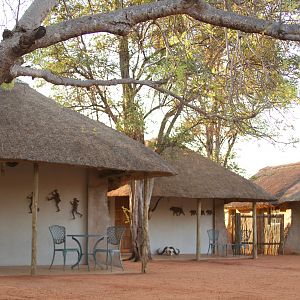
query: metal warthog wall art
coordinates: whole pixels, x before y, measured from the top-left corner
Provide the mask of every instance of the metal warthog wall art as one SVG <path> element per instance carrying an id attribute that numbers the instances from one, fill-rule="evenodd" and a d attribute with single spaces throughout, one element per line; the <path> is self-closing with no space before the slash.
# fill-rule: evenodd
<path id="1" fill-rule="evenodd" d="M 196 216 L 197 215 L 197 211 L 195 210 L 190 210 L 191 217 L 192 216 Z"/>
<path id="2" fill-rule="evenodd" d="M 212 210 L 206 210 L 206 214 L 204 210 L 201 210 L 201 215 L 207 215 L 205 214 L 210 215 L 212 215 Z M 197 215 L 197 211 L 195 210 L 190 210 L 191 217 L 192 216 L 196 216 Z"/>

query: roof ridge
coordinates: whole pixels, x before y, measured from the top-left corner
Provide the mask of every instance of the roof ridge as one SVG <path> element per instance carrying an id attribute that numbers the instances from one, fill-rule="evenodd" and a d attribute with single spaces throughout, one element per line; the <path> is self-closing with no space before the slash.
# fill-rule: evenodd
<path id="1" fill-rule="evenodd" d="M 267 166 L 259 170 L 256 174 L 260 172 L 260 171 L 267 170 L 278 169 L 282 168 L 286 168 L 294 166 L 298 166 L 299 165 L 300 167 L 300 161 L 298 162 L 291 163 L 287 164 L 283 164 L 274 166 Z"/>

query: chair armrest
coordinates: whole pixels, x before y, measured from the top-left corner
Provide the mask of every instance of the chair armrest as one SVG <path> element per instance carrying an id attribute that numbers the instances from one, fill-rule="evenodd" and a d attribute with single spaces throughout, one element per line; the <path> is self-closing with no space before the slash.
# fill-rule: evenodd
<path id="1" fill-rule="evenodd" d="M 97 248 L 97 247 L 100 242 L 105 240 L 106 238 L 107 240 L 107 236 L 105 235 L 104 235 L 100 237 L 96 242 L 93 248 L 93 254 Z"/>

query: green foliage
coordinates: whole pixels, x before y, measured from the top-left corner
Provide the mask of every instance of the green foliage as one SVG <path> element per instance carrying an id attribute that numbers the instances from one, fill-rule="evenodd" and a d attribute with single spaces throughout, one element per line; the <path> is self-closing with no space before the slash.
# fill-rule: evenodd
<path id="1" fill-rule="evenodd" d="M 143 135 L 145 130 L 144 115 L 141 105 L 137 102 L 132 102 L 130 106 L 125 109 L 127 110 L 123 113 L 127 115 L 123 118 L 119 118 L 117 123 L 116 124 L 116 129 L 137 140 L 143 141 Z"/>
<path id="2" fill-rule="evenodd" d="M 0 86 L 1 89 L 6 91 L 10 91 L 14 88 L 15 82 L 15 80 L 14 80 L 9 83 L 2 83 Z"/>
<path id="3" fill-rule="evenodd" d="M 145 131 L 149 130 L 145 117 L 152 118 L 152 126 L 158 137 L 156 143 L 164 147 L 168 145 L 189 145 L 218 162 L 234 168 L 234 144 L 239 137 L 247 136 L 266 137 L 274 138 L 279 131 L 271 128 L 265 113 L 273 109 L 282 110 L 299 103 L 296 86 L 299 79 L 300 57 L 290 43 L 284 42 L 258 35 L 251 35 L 198 22 L 184 15 L 179 15 L 137 25 L 127 39 L 128 69 L 120 64 L 120 38 L 109 34 L 94 34 L 77 38 L 40 50 L 29 56 L 31 62 L 60 75 L 81 79 L 107 79 L 120 78 L 127 70 L 130 77 L 142 80 L 165 80 L 163 87 L 185 99 L 188 103 L 201 109 L 202 114 L 186 106 L 182 107 L 177 99 L 148 90 L 137 85 L 127 85 L 122 88 L 112 87 L 83 89 L 55 87 L 55 94 L 59 102 L 101 120 L 108 120 L 112 126 L 134 138 L 141 140 Z M 152 1 L 95 1 L 90 8 L 90 1 L 71 0 L 65 3 L 61 1 L 46 22 L 50 24 L 70 18 L 97 12 L 105 12 L 133 5 Z M 265 0 L 260 1 L 250 0 L 238 5 L 239 1 L 224 1 L 230 9 L 239 13 L 272 19 L 279 17 L 279 6 L 277 1 Z M 287 19 L 294 14 L 297 8 L 297 1 L 283 1 L 282 6 L 282 18 Z M 208 1 L 219 8 L 224 9 L 224 2 Z M 156 115 L 159 111 L 160 115 L 158 121 Z"/>

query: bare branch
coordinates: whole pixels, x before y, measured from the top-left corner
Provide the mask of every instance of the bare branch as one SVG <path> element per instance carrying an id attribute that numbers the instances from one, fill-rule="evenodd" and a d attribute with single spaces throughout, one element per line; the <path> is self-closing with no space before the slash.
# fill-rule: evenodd
<path id="1" fill-rule="evenodd" d="M 83 87 L 88 88 L 94 86 L 113 86 L 123 84 L 136 84 L 145 85 L 151 87 L 164 83 L 164 81 L 139 80 L 129 78 L 120 79 L 102 80 L 90 79 L 84 80 L 64 77 L 58 76 L 47 70 L 41 70 L 24 67 L 18 65 L 14 65 L 11 69 L 11 73 L 14 77 L 23 76 L 29 76 L 33 78 L 41 78 L 47 81 L 56 85 L 70 86 Z"/>
<path id="2" fill-rule="evenodd" d="M 137 84 L 150 87 L 162 93 L 170 96 L 178 100 L 182 104 L 190 108 L 204 116 L 208 119 L 219 119 L 233 122 L 237 122 L 243 120 L 251 119 L 258 115 L 262 110 L 253 111 L 250 115 L 244 116 L 227 116 L 222 114 L 215 113 L 211 113 L 195 105 L 191 104 L 191 100 L 188 100 L 160 86 L 165 83 L 165 80 L 160 81 L 142 80 L 138 80 L 130 78 L 119 79 L 103 80 L 90 79 L 84 80 L 71 78 L 61 77 L 52 73 L 52 72 L 45 70 L 41 70 L 24 67 L 18 65 L 14 65 L 11 69 L 11 73 L 13 77 L 24 76 L 29 76 L 33 78 L 42 78 L 47 81 L 56 85 L 83 87 L 88 88 L 94 86 L 113 86 L 121 84 Z"/>
<path id="3" fill-rule="evenodd" d="M 43 21 L 47 16 L 52 9 L 58 4 L 59 0 L 34 0 L 32 4 L 30 6 L 26 11 L 22 17 L 18 22 L 18 26 L 26 30 L 30 29 L 34 29 L 42 24 Z"/>

